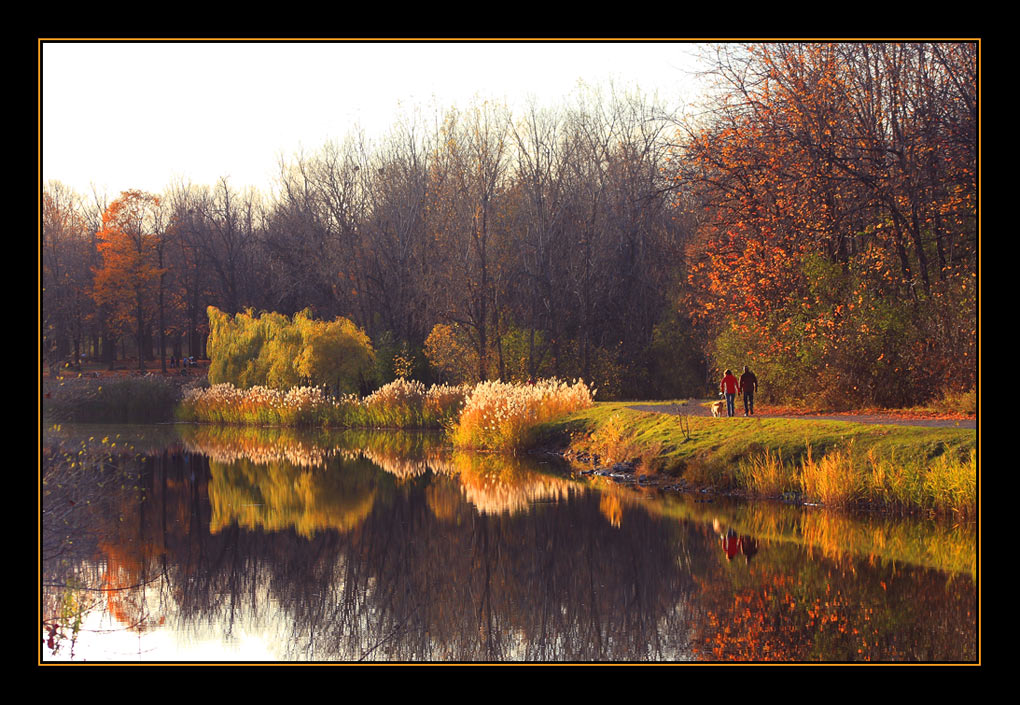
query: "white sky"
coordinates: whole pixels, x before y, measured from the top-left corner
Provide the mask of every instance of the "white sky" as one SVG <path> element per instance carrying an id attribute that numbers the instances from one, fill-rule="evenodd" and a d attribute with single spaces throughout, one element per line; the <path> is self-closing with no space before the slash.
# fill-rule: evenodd
<path id="1" fill-rule="evenodd" d="M 692 78 L 694 44 L 629 42 L 610 43 L 440 43 L 432 42 L 344 43 L 81 43 L 43 42 L 42 181 L 59 180 L 85 196 L 93 189 L 112 198 L 132 187 L 159 193 L 178 177 L 197 184 L 211 184 L 224 175 L 238 190 L 250 185 L 270 191 L 280 155 L 289 158 L 301 148 L 314 153 L 329 139 L 343 140 L 359 124 L 370 137 L 387 132 L 412 105 L 426 105 L 426 114 L 469 102 L 474 97 L 508 101 L 512 109 L 532 96 L 543 106 L 556 106 L 575 89 L 580 79 L 592 86 L 637 87 L 649 96 L 656 92 L 671 108 L 694 99 Z"/>

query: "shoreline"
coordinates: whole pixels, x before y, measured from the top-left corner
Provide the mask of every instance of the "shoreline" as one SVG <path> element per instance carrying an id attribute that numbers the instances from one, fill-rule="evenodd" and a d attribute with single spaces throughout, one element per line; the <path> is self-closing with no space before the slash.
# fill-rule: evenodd
<path id="1" fill-rule="evenodd" d="M 622 484 L 691 493 L 780 501 L 788 503 L 873 511 L 949 514 L 959 517 L 974 517 L 977 503 L 977 430 L 954 426 L 944 427 L 781 417 L 718 418 L 639 410 L 626 403 L 614 403 L 575 413 L 559 421 L 543 425 L 531 452 L 560 455 L 580 477 L 603 478 Z"/>

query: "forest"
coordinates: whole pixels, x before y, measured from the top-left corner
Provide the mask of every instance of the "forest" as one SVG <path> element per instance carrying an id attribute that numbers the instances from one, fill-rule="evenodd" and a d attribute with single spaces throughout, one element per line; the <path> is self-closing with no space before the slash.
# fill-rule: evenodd
<path id="1" fill-rule="evenodd" d="M 236 188 L 226 176 L 213 184 L 172 183 L 161 193 L 81 194 L 53 179 L 43 184 L 40 205 L 41 350 L 45 365 L 88 359 L 164 372 L 168 356 L 206 357 L 211 315 L 276 315 L 348 325 L 371 342 L 376 386 L 400 377 L 435 383 L 583 378 L 605 399 L 663 399 L 714 394 L 722 369 L 749 366 L 756 372 L 764 401 L 852 408 L 905 406 L 976 388 L 978 360 L 978 45 L 974 43 L 854 43 L 714 44 L 704 103 L 696 106 L 605 87 L 584 87 L 559 106 L 512 112 L 498 103 L 479 101 L 468 109 L 410 113 L 396 120 L 385 139 L 369 140 L 361 132 L 282 160 L 272 193 Z"/>

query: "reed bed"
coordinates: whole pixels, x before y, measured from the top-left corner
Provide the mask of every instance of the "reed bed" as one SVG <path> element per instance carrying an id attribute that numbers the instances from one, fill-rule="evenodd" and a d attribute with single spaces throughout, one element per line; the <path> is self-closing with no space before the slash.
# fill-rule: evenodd
<path id="1" fill-rule="evenodd" d="M 869 452 L 865 468 L 865 474 L 871 494 L 888 504 L 907 507 L 915 506 L 932 511 L 950 513 L 967 518 L 976 511 L 977 493 L 977 451 L 972 448 L 966 457 L 950 452 L 943 452 L 922 467 L 915 464 L 897 462 L 893 459 L 878 458 Z"/>
<path id="2" fill-rule="evenodd" d="M 532 442 L 539 424 L 593 405 L 595 392 L 579 381 L 570 384 L 553 378 L 526 385 L 490 381 L 471 386 L 434 385 L 427 388 L 420 382 L 397 379 L 364 398 L 354 395 L 328 396 L 319 387 L 299 387 L 284 391 L 258 386 L 243 391 L 229 384 L 218 384 L 205 389 L 193 389 L 185 394 L 178 411 L 178 420 L 187 421 L 262 426 L 385 429 L 447 429 L 455 446 L 462 448 L 508 451 L 523 450 Z"/>
<path id="3" fill-rule="evenodd" d="M 474 386 L 433 385 L 427 388 L 419 382 L 397 380 L 363 398 L 353 395 L 330 397 L 317 387 L 298 387 L 285 392 L 258 386 L 244 391 L 226 383 L 189 391 L 184 397 L 177 416 L 180 420 L 265 426 L 315 426 L 345 429 L 448 429 L 455 447 L 512 452 L 526 448 L 534 438 L 535 427 L 546 421 L 594 405 L 595 392 L 579 380 L 571 384 L 551 379 L 528 385 L 518 385 L 501 382 L 484 382 Z"/>
<path id="4" fill-rule="evenodd" d="M 976 449 L 971 449 L 968 458 L 947 451 L 925 462 L 898 460 L 894 457 L 882 457 L 871 448 L 865 453 L 855 453 L 852 445 L 844 448 L 834 448 L 816 460 L 809 445 L 806 455 L 797 463 L 784 463 L 779 454 L 768 451 L 748 457 L 740 462 L 736 477 L 738 486 L 760 496 L 779 496 L 795 492 L 810 501 L 830 506 L 844 507 L 863 502 L 907 509 L 919 509 L 966 518 L 975 512 L 977 495 L 976 480 Z"/>
<path id="5" fill-rule="evenodd" d="M 463 386 L 437 385 L 427 388 L 422 383 L 398 379 L 364 398 L 354 395 L 328 396 L 319 387 L 298 387 L 285 391 L 258 386 L 243 390 L 228 384 L 218 384 L 206 389 L 195 389 L 186 393 L 178 410 L 178 418 L 183 421 L 190 421 L 265 426 L 315 426 L 319 427 L 393 429 L 442 428 L 449 425 L 458 413 L 470 389 Z"/>
<path id="6" fill-rule="evenodd" d="M 805 496 L 828 506 L 847 506 L 869 496 L 864 481 L 864 473 L 859 472 L 859 467 L 854 461 L 853 455 L 849 449 L 834 449 L 815 461 L 809 445 L 806 457 L 802 460 L 800 470 L 801 486 Z"/>
<path id="7" fill-rule="evenodd" d="M 754 494 L 765 496 L 779 496 L 800 490 L 800 480 L 795 469 L 791 464 L 783 462 L 781 453 L 767 449 L 762 453 L 741 459 L 738 465 L 735 478 L 736 484 Z"/>
<path id="8" fill-rule="evenodd" d="M 463 449 L 479 449 L 512 452 L 525 449 L 534 443 L 538 425 L 570 413 L 591 407 L 594 403 L 594 392 L 580 379 L 571 384 L 555 379 L 545 379 L 533 384 L 523 385 L 494 381 L 480 383 L 472 389 L 456 422 L 451 426 L 451 438 L 455 447 Z"/>

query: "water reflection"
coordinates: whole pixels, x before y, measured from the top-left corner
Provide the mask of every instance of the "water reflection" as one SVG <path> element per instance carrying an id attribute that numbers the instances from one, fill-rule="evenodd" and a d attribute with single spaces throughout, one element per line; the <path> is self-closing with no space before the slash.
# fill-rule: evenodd
<path id="1" fill-rule="evenodd" d="M 278 429 L 258 434 L 190 425 L 159 450 L 122 434 L 122 445 L 100 473 L 75 483 L 74 498 L 90 497 L 86 510 L 63 511 L 60 524 L 51 525 L 71 491 L 54 487 L 45 494 L 44 609 L 43 657 L 68 658 L 72 633 L 67 620 L 80 616 L 73 657 L 95 660 L 537 661 L 866 660 L 974 661 L 976 651 L 973 533 L 965 527 L 940 527 L 922 522 L 865 521 L 787 506 L 727 503 L 628 487 L 575 481 L 563 468 L 525 458 L 453 453 L 431 434 L 301 434 Z M 70 429 L 46 444 L 75 447 Z"/>

